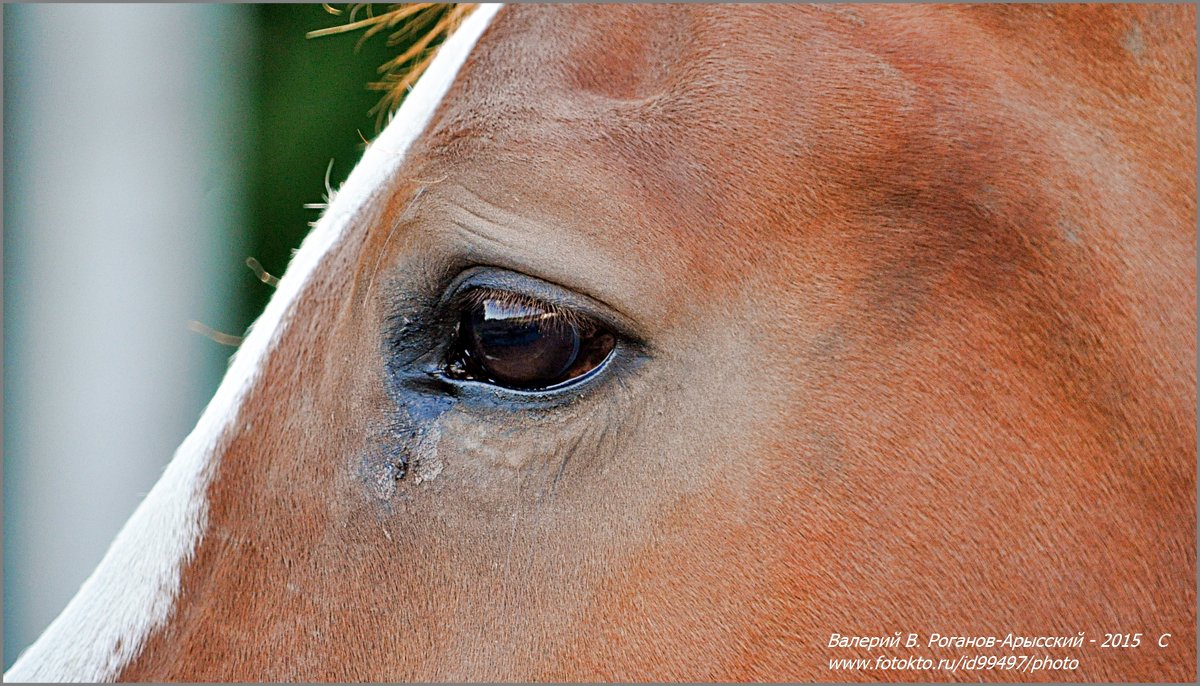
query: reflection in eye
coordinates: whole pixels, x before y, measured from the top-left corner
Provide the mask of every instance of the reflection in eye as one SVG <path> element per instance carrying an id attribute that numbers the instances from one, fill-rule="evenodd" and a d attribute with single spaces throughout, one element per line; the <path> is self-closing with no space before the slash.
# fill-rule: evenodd
<path id="1" fill-rule="evenodd" d="M 446 373 L 453 378 L 478 380 L 509 388 L 525 390 L 545 389 L 564 384 L 585 375 L 602 364 L 615 347 L 616 337 L 597 323 L 574 311 L 509 292 L 480 289 L 470 294 L 459 323 L 457 341 Z"/>

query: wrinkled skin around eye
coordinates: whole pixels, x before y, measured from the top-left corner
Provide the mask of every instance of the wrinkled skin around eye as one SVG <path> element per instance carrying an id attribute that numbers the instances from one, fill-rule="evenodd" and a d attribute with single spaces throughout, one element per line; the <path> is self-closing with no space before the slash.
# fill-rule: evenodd
<path id="1" fill-rule="evenodd" d="M 453 377 L 486 381 L 504 387 L 523 390 L 544 389 L 570 382 L 594 370 L 608 357 L 616 343 L 614 335 L 595 324 L 565 311 L 536 301 L 504 294 L 493 297 L 481 297 L 463 311 L 459 325 L 458 360 L 449 371 Z"/>

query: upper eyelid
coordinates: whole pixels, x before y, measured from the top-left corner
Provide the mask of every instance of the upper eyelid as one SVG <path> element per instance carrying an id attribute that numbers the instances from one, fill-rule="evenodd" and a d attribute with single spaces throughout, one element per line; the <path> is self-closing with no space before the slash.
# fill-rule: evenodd
<path id="1" fill-rule="evenodd" d="M 490 287 L 472 287 L 460 292 L 457 299 L 472 306 L 479 306 L 488 301 L 497 301 L 504 306 L 513 305 L 526 307 L 532 309 L 542 309 L 577 327 L 585 327 L 594 325 L 596 321 L 592 317 L 576 309 L 561 303 L 543 300 L 514 290 L 503 290 Z"/>
<path id="2" fill-rule="evenodd" d="M 477 265 L 461 271 L 445 289 L 437 305 L 440 310 L 455 307 L 460 308 L 466 304 L 464 298 L 473 290 L 484 290 L 509 293 L 577 316 L 581 314 L 587 319 L 607 327 L 628 343 L 648 347 L 637 328 L 627 316 L 608 305 L 588 296 L 551 282 L 507 269 L 482 265 Z"/>

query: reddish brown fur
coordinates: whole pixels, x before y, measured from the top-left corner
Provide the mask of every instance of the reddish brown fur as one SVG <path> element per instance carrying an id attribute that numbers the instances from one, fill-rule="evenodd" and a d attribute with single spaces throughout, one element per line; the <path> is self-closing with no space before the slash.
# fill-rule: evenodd
<path id="1" fill-rule="evenodd" d="M 964 679 L 948 672 L 830 672 L 826 660 L 863 653 L 826 648 L 830 634 L 1058 635 L 1145 631 L 1142 649 L 1045 651 L 1080 658 L 1080 669 L 1020 675 L 1037 680 L 1195 680 L 1195 621 L 1195 10 L 1184 6 L 739 6 L 511 6 L 496 17 L 384 202 L 321 268 L 226 446 L 210 494 L 211 518 L 171 620 L 121 676 L 122 680 L 687 679 Z M 652 354 L 625 384 L 547 414 L 457 410 L 439 418 L 441 475 L 429 482 L 372 480 L 359 461 L 396 408 L 386 391 L 381 331 L 394 298 L 415 296 L 456 260 L 518 268 L 593 296 L 630 320 Z M 453 228 L 464 212 L 498 218 L 494 241 Z M 1169 649 L 1144 647 L 1163 632 L 1174 633 Z M 950 658 L 962 651 L 921 648 L 911 653 Z M 987 670 L 965 677 L 1010 680 L 1012 673 Z"/>

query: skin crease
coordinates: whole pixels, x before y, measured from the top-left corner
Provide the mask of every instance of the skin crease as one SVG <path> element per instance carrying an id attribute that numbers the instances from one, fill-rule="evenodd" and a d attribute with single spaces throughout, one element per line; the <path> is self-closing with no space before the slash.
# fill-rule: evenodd
<path id="1" fill-rule="evenodd" d="M 387 194 L 319 269 L 226 444 L 210 492 L 209 524 L 170 618 L 120 680 L 456 680 L 460 679 L 941 680 L 962 678 L 944 671 L 829 671 L 827 659 L 866 653 L 826 647 L 831 633 L 1059 636 L 1144 632 L 1140 649 L 958 650 L 925 647 L 880 655 L 1039 654 L 1079 658 L 1079 670 L 1022 674 L 1030 680 L 1195 680 L 1195 8 L 1186 6 L 739 6 L 509 6 L 496 17 Z M 573 292 L 622 324 L 641 347 L 557 404 L 521 404 L 483 385 L 455 394 L 414 391 L 388 372 L 397 350 L 420 349 L 445 289 L 462 270 L 479 265 L 515 271 Z M 402 480 L 387 470 L 401 454 L 411 468 Z M 989 669 L 968 678 L 1009 680 L 1011 673 Z"/>

